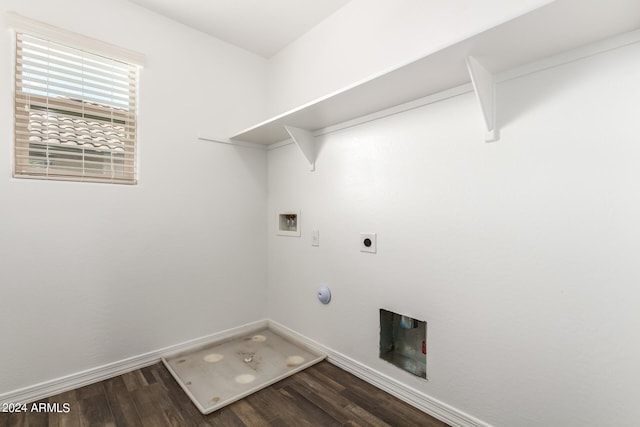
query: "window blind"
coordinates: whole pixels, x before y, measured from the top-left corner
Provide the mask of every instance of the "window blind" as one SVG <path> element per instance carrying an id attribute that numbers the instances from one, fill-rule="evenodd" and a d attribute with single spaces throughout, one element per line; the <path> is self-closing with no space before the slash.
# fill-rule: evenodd
<path id="1" fill-rule="evenodd" d="M 19 177 L 132 184 L 136 183 L 136 120 L 137 66 L 112 59 L 38 37 L 18 32 L 16 36 L 15 85 L 15 143 L 14 176 Z"/>

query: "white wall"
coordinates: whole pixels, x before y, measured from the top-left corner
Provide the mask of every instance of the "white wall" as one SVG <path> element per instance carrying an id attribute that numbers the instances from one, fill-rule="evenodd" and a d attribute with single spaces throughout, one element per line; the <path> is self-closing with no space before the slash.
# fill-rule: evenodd
<path id="1" fill-rule="evenodd" d="M 636 400 L 639 381 L 640 274 L 637 258 L 640 248 L 640 146 L 637 139 L 640 134 L 640 45 L 636 44 L 499 84 L 498 110 L 502 139 L 492 144 L 483 143 L 483 121 L 472 93 L 321 137 L 315 172 L 310 172 L 293 144 L 269 152 L 269 235 L 269 317 L 369 367 L 495 426 L 633 426 L 640 416 Z M 378 309 L 382 307 L 428 321 L 428 381 L 420 380 L 378 358 Z M 274 235 L 277 209 L 301 209 L 301 238 Z M 378 254 L 359 253 L 358 236 L 362 232 L 378 232 Z M 333 301 L 325 307 L 316 300 L 315 291 L 322 282 L 332 287 Z M 311 247 L 310 229 L 320 230 L 320 247 Z"/>
<path id="2" fill-rule="evenodd" d="M 0 184 L 0 323 L 3 327 L 0 355 L 0 394 L 169 346 L 264 318 L 266 291 L 266 152 L 197 141 L 198 133 L 223 137 L 258 120 L 264 114 L 265 60 L 123 1 L 41 0 L 28 2 L 8 0 L 0 5 L 0 83 Z M 137 186 L 21 180 L 11 178 L 12 135 L 11 34 L 4 21 L 3 11 L 11 9 L 25 16 L 144 53 L 147 61 L 141 74 L 139 130 L 139 182 Z"/>
<path id="3" fill-rule="evenodd" d="M 268 70 L 269 79 L 268 86 L 269 93 L 267 111 L 269 117 L 283 112 L 410 62 L 551 2 L 551 0 L 449 0 L 445 2 L 438 0 L 353 0 L 270 59 Z"/>
<path id="4" fill-rule="evenodd" d="M 635 401 L 640 345 L 635 338 L 640 322 L 638 272 L 634 262 L 640 246 L 638 145 L 640 102 L 640 47 L 635 45 L 500 84 L 498 93 L 501 141 L 484 144 L 482 120 L 471 93 L 323 137 L 313 174 L 293 145 L 274 150 L 265 152 L 196 141 L 197 133 L 223 137 L 259 121 L 268 113 L 284 110 L 411 59 L 452 40 L 453 32 L 425 45 L 440 27 L 425 24 L 427 2 L 407 1 L 389 10 L 382 1 L 354 1 L 269 62 L 121 1 L 3 1 L 0 11 L 8 10 L 142 52 L 148 59 L 141 76 L 139 186 L 125 186 L 18 180 L 11 178 L 11 88 L 8 82 L 0 94 L 0 193 L 0 324 L 5 325 L 0 355 L 0 394 L 268 317 L 418 390 L 496 426 L 581 425 L 634 425 L 640 413 Z M 378 359 L 378 309 L 382 307 L 428 321 L 428 382 L 422 381 Z M 471 33 L 547 2 L 539 0 L 512 2 L 494 0 L 483 19 L 467 27 Z M 302 209 L 302 237 L 275 236 L 275 215 L 280 208 Z M 473 17 L 480 7 L 460 0 L 432 21 L 454 25 L 447 16 Z M 356 249 L 359 231 L 378 232 L 378 254 L 363 254 Z M 330 284 L 334 300 L 324 307 L 314 297 L 322 282 Z M 0 81 L 11 82 L 11 61 L 0 61 Z M 0 57 L 10 58 L 10 32 L 0 38 Z M 309 230 L 320 229 L 320 248 L 311 247 Z M 194 108 L 195 112 L 170 108 L 177 103 Z M 273 93 L 269 106 L 264 102 L 268 85 Z M 76 234 L 61 229 L 74 222 Z"/>

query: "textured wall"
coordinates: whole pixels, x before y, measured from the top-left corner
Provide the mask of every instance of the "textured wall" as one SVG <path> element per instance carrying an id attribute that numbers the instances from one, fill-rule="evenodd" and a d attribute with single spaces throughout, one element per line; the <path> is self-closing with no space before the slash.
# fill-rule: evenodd
<path id="1" fill-rule="evenodd" d="M 269 235 L 269 315 L 273 319 L 341 353 L 471 415 L 496 426 L 568 426 L 635 425 L 640 412 L 634 401 L 638 382 L 640 290 L 637 255 L 640 251 L 640 167 L 639 123 L 640 105 L 640 45 L 636 44 L 499 84 L 498 111 L 502 138 L 493 144 L 484 143 L 482 119 L 472 93 L 321 137 L 315 172 L 310 172 L 293 144 L 269 152 L 269 225 L 275 227 L 275 213 L 282 208 L 301 209 L 301 238 Z M 428 383 L 378 359 L 378 308 L 405 314 L 428 322 Z M 378 254 L 359 253 L 359 232 L 377 232 Z M 332 302 L 325 307 L 316 300 L 315 289 L 323 282 L 332 288 Z M 319 229 L 320 247 L 311 247 L 310 230 Z"/>
<path id="2" fill-rule="evenodd" d="M 11 177 L 12 136 L 11 35 L 0 13 L 0 83 L 0 187 L 0 323 L 3 327 L 0 357 L 0 393 L 86 370 L 264 318 L 266 287 L 266 152 L 198 141 L 198 133 L 222 137 L 259 119 L 264 103 L 264 60 L 123 1 L 3 1 L 0 11 L 13 10 L 25 16 L 144 53 L 147 61 L 141 74 L 138 159 L 140 183 L 136 186 L 18 180 Z"/>

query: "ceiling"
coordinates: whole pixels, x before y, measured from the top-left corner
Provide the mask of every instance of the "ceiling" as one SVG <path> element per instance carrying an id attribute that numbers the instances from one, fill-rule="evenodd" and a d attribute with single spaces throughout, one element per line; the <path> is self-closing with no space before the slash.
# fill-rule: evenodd
<path id="1" fill-rule="evenodd" d="M 267 58 L 271 57 L 351 0 L 128 0 L 134 3 L 244 49 Z"/>

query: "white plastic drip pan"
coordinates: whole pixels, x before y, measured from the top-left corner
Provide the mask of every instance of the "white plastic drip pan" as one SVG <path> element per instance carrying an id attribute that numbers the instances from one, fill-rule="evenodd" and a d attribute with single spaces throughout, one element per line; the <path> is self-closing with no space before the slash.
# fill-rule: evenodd
<path id="1" fill-rule="evenodd" d="M 323 360 L 327 356 L 288 337 L 284 337 L 264 327 L 251 333 L 197 347 L 162 359 L 168 370 L 202 413 L 207 414 L 298 372 Z"/>

